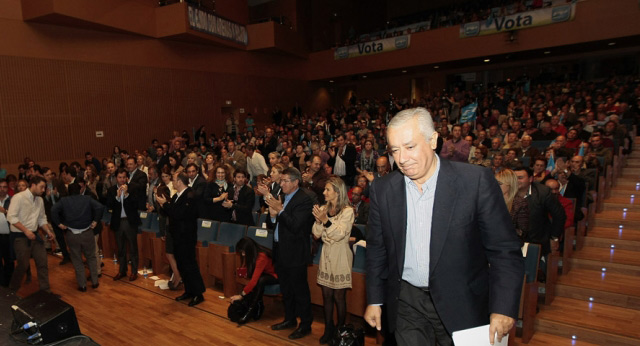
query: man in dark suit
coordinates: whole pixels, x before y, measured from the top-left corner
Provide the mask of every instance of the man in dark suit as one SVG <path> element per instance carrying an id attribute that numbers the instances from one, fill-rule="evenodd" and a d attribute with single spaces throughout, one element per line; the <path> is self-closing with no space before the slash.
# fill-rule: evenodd
<path id="1" fill-rule="evenodd" d="M 139 203 L 135 194 L 129 192 L 127 172 L 121 168 L 116 171 L 116 177 L 117 185 L 112 186 L 108 191 L 107 204 L 108 208 L 112 210 L 110 228 L 114 231 L 118 249 L 119 272 L 114 276 L 113 280 L 119 280 L 127 275 L 127 244 L 129 247 L 128 256 L 131 263 L 131 274 L 128 280 L 133 281 L 137 279 L 138 258 L 137 235 L 137 228 L 141 223 L 138 211 Z"/>
<path id="2" fill-rule="evenodd" d="M 189 182 L 188 176 L 183 173 L 179 173 L 174 180 L 173 185 L 177 192 L 170 201 L 158 194 L 156 198 L 161 208 L 161 212 L 166 213 L 169 219 L 169 223 L 168 230 L 171 234 L 174 240 L 174 253 L 178 268 L 185 286 L 185 292 L 180 296 L 176 297 L 176 301 L 191 299 L 188 306 L 194 306 L 204 301 L 203 294 L 205 290 L 205 286 L 196 259 L 197 227 L 198 208 L 197 207 L 198 199 L 195 195 L 194 191 L 188 186 Z"/>
<path id="3" fill-rule="evenodd" d="M 375 180 L 372 186 L 367 238 L 367 287 L 368 305 L 363 318 L 372 326 L 381 329 L 381 305 L 386 306 L 388 329 L 395 334 L 399 345 L 448 345 L 453 345 L 451 334 L 455 331 L 490 323 L 489 341 L 493 344 L 496 332 L 498 341 L 509 332 L 517 317 L 524 267 L 520 245 L 499 187 L 491 171 L 481 167 L 439 159 L 434 152 L 437 146 L 437 136 L 429 112 L 422 107 L 399 112 L 389 123 L 387 137 L 392 154 L 400 169 Z"/>
<path id="4" fill-rule="evenodd" d="M 156 153 L 156 165 L 158 169 L 159 172 L 161 172 L 164 166 L 169 164 L 169 157 L 167 153 L 164 150 L 162 146 L 157 146 L 155 147 Z"/>
<path id="5" fill-rule="evenodd" d="M 300 325 L 288 338 L 293 339 L 299 339 L 311 333 L 312 318 L 310 292 L 307 280 L 307 267 L 310 262 L 310 238 L 311 230 L 314 220 L 312 209 L 317 200 L 310 191 L 300 188 L 301 174 L 296 168 L 287 168 L 282 173 L 280 184 L 285 198 L 275 198 L 271 195 L 264 196 L 269 209 L 268 227 L 275 229 L 274 234 L 273 255 L 275 267 L 279 280 L 285 308 L 285 320 L 270 327 L 274 330 L 280 330 L 297 327 L 296 317 L 300 317 Z"/>
<path id="6" fill-rule="evenodd" d="M 234 173 L 234 185 L 231 193 L 228 197 L 227 200 L 222 203 L 222 206 L 231 210 L 231 221 L 235 223 L 251 226 L 255 225 L 255 221 L 252 214 L 252 208 L 255 202 L 255 192 L 247 183 L 248 174 L 241 170 L 236 170 Z"/>
<path id="7" fill-rule="evenodd" d="M 126 160 L 126 168 L 129 173 L 128 179 L 129 193 L 134 195 L 137 203 L 138 203 L 137 208 L 139 210 L 146 210 L 146 191 L 148 180 L 147 174 L 140 170 L 138 168 L 136 161 L 134 157 L 128 157 Z"/>
<path id="8" fill-rule="evenodd" d="M 355 146 L 352 144 L 347 142 L 344 135 L 339 135 L 336 139 L 336 146 L 332 145 L 329 149 L 330 158 L 327 163 L 329 166 L 333 167 L 333 174 L 341 177 L 347 186 L 351 186 L 354 185 L 354 178 L 356 174 L 355 163 L 357 156 L 357 152 Z"/>
<path id="9" fill-rule="evenodd" d="M 561 204 L 558 201 L 547 186 L 539 183 L 533 183 L 533 174 L 530 168 L 521 167 L 514 170 L 518 180 L 518 194 L 527 199 L 530 216 L 529 231 L 524 241 L 540 244 L 542 249 L 542 255 L 545 256 L 553 249 L 554 250 L 559 247 L 558 239 L 563 233 L 566 216 Z M 546 269 L 545 265 L 541 269 Z"/>
<path id="10" fill-rule="evenodd" d="M 355 186 L 352 191 L 351 196 L 351 202 L 356 212 L 356 215 L 354 223 L 357 224 L 361 224 L 366 225 L 368 221 L 369 215 L 369 203 L 364 201 L 362 198 L 363 191 L 361 187 Z"/>
<path id="11" fill-rule="evenodd" d="M 199 167 L 194 163 L 189 163 L 186 167 L 186 173 L 188 177 L 188 186 L 193 190 L 194 196 L 197 199 L 201 198 L 203 195 L 207 185 L 207 181 L 203 176 L 199 174 Z"/>

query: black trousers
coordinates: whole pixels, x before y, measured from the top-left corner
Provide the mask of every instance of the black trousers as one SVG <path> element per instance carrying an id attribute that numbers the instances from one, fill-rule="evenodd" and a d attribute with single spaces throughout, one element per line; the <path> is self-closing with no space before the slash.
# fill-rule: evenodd
<path id="1" fill-rule="evenodd" d="M 65 235 L 64 233 L 65 231 L 61 229 L 56 225 L 52 225 L 56 239 L 56 240 L 61 251 L 64 259 L 70 259 L 70 255 L 67 247 Z"/>
<path id="2" fill-rule="evenodd" d="M 282 266 L 277 259 L 279 249 L 276 242 L 274 244 L 274 258 L 276 258 L 276 271 L 280 285 L 281 292 L 283 296 L 283 301 L 285 309 L 285 321 L 296 321 L 296 317 L 300 317 L 300 327 L 305 328 L 310 328 L 313 318 L 311 308 L 310 292 L 307 280 L 307 264 L 289 267 Z"/>
<path id="3" fill-rule="evenodd" d="M 196 252 L 195 248 L 197 243 L 196 239 L 189 240 L 183 239 L 181 235 L 173 233 L 172 235 L 174 243 L 174 254 L 177 266 L 185 286 L 185 293 L 191 296 L 201 295 L 205 291 L 205 287 L 196 258 Z"/>
<path id="4" fill-rule="evenodd" d="M 249 304 L 250 307 L 254 306 L 258 302 L 262 300 L 264 292 L 265 286 L 271 285 L 278 284 L 278 279 L 271 275 L 270 274 L 262 273 L 257 283 L 254 287 L 251 292 L 249 292 L 245 298 Z"/>
<path id="5" fill-rule="evenodd" d="M 7 287 L 11 279 L 14 269 L 14 262 L 12 258 L 11 245 L 10 234 L 0 234 L 0 286 Z"/>
<path id="6" fill-rule="evenodd" d="M 439 346 L 453 346 L 453 342 L 451 337 L 446 330 L 438 315 L 434 305 L 429 291 L 416 287 L 405 281 L 402 280 L 399 297 L 395 336 L 398 345 L 427 345 L 436 346 L 436 340 Z"/>
<path id="7" fill-rule="evenodd" d="M 128 246 L 128 256 L 131 263 L 131 273 L 137 273 L 138 267 L 138 258 L 137 235 L 137 228 L 130 225 L 127 218 L 121 219 L 119 230 L 115 231 L 115 236 L 118 249 L 119 273 L 126 275 L 127 271 L 127 244 Z"/>

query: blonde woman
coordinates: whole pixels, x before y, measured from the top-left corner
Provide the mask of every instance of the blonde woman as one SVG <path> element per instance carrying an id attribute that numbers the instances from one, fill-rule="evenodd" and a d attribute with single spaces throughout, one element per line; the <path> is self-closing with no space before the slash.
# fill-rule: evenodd
<path id="1" fill-rule="evenodd" d="M 522 197 L 518 196 L 518 183 L 516 174 L 511 169 L 504 169 L 494 175 L 502 191 L 505 202 L 510 213 L 513 225 L 520 239 L 524 239 L 528 231 L 529 223 L 529 210 L 527 201 Z"/>
<path id="2" fill-rule="evenodd" d="M 323 194 L 326 202 L 324 206 L 315 205 L 312 212 L 316 220 L 311 231 L 315 238 L 321 238 L 324 243 L 320 259 L 317 280 L 318 284 L 322 287 L 325 319 L 325 330 L 323 335 L 320 339 L 320 344 L 325 344 L 332 340 L 336 330 L 333 320 L 333 308 L 335 303 L 337 309 L 338 327 L 344 325 L 346 316 L 346 289 L 352 287 L 351 274 L 353 255 L 349 247 L 349 238 L 355 215 L 353 209 L 349 204 L 346 187 L 342 179 L 336 176 L 332 176 L 327 180 Z"/>

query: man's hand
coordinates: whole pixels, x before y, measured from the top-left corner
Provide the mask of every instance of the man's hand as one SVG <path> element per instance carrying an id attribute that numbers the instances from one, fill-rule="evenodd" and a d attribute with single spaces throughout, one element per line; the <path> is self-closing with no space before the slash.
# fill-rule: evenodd
<path id="1" fill-rule="evenodd" d="M 232 303 L 236 301 L 241 300 L 244 298 L 240 295 L 233 295 L 235 296 L 231 296 L 229 300 L 230 300 L 231 304 Z"/>
<path id="2" fill-rule="evenodd" d="M 283 203 L 281 199 L 282 197 L 278 198 L 280 199 L 273 198 L 269 198 L 265 199 L 265 201 L 269 208 L 269 212 L 271 217 L 275 217 L 282 209 L 283 211 Z"/>
<path id="3" fill-rule="evenodd" d="M 501 342 L 503 337 L 507 335 L 513 326 L 515 322 L 513 318 L 503 315 L 495 313 L 490 314 L 490 319 L 489 340 L 491 345 L 495 344 L 494 343 L 495 335 L 497 332 L 497 341 Z"/>
<path id="4" fill-rule="evenodd" d="M 58 227 L 62 230 L 66 230 L 67 228 L 67 226 L 63 224 L 59 224 Z"/>
<path id="5" fill-rule="evenodd" d="M 550 245 L 552 252 L 556 252 L 559 251 L 559 242 L 560 241 L 551 239 L 550 241 Z"/>
<path id="6" fill-rule="evenodd" d="M 29 230 L 29 231 L 24 232 L 28 239 L 31 240 L 35 240 L 36 238 L 35 234 L 34 233 L 34 232 Z"/>
<path id="7" fill-rule="evenodd" d="M 96 225 L 97 227 L 97 222 L 95 221 L 93 221 L 90 226 L 91 229 L 95 229 Z"/>
<path id="8" fill-rule="evenodd" d="M 375 328 L 379 331 L 381 330 L 381 306 L 372 305 L 368 305 L 363 316 L 366 322 L 371 326 Z"/>
<path id="9" fill-rule="evenodd" d="M 0 213 L 7 214 L 7 210 L 3 207 L 0 206 Z"/>

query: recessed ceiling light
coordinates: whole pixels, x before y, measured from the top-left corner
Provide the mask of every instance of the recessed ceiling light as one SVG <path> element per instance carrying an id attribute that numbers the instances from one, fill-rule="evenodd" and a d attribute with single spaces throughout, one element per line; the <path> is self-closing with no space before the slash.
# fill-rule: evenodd
<path id="1" fill-rule="evenodd" d="M 432 68 L 437 69 L 441 68 L 439 67 L 441 66 L 436 65 Z"/>
<path id="2" fill-rule="evenodd" d="M 616 42 L 612 42 L 608 43 L 609 46 L 613 46 L 616 45 Z"/>
<path id="3" fill-rule="evenodd" d="M 550 54 L 552 52 L 550 51 L 546 51 L 544 52 L 545 56 L 546 54 Z"/>
<path id="4" fill-rule="evenodd" d="M 490 62 L 490 59 L 484 59 L 484 61 L 485 63 Z"/>
<path id="5" fill-rule="evenodd" d="M 330 83 L 334 83 L 334 80 L 329 80 Z"/>
<path id="6" fill-rule="evenodd" d="M 407 73 L 407 70 L 402 70 L 402 73 Z"/>
<path id="7" fill-rule="evenodd" d="M 367 76 L 365 75 L 363 75 L 362 78 L 367 78 Z"/>

